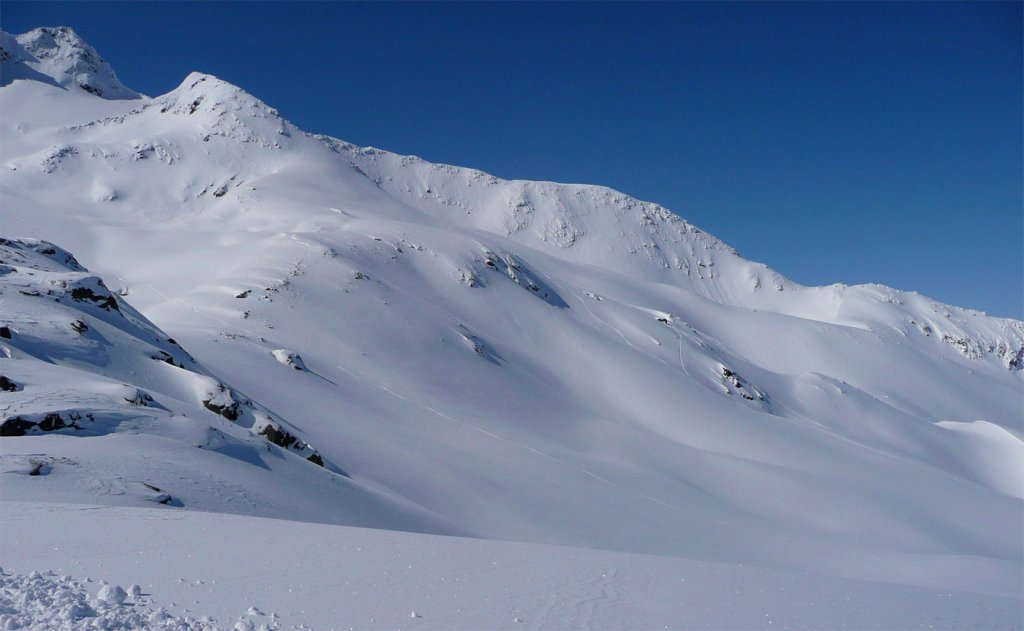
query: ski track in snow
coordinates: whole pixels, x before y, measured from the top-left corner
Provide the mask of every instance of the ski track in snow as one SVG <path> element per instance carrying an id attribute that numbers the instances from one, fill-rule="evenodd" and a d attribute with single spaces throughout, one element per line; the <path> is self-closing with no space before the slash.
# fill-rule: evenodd
<path id="1" fill-rule="evenodd" d="M 241 328 L 235 323 L 229 323 L 204 312 L 192 304 L 180 297 L 171 298 L 152 285 L 147 283 L 141 283 L 140 287 L 147 287 L 162 297 L 167 303 L 176 302 L 188 308 L 195 314 L 215 322 L 223 326 L 225 330 L 231 331 L 234 328 Z M 252 332 L 246 329 L 242 329 L 249 335 L 254 335 Z"/>

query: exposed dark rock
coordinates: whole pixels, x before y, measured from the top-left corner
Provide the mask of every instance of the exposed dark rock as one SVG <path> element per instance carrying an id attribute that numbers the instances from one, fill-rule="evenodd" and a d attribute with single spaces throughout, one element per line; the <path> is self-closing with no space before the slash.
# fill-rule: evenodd
<path id="1" fill-rule="evenodd" d="M 238 419 L 240 415 L 240 408 L 239 403 L 234 397 L 232 393 L 219 383 L 219 391 L 208 399 L 203 401 L 204 406 L 209 410 L 224 417 L 229 420 L 234 421 Z M 227 394 L 220 398 L 219 394 Z M 221 402 L 215 402 L 219 397 Z"/>
<path id="2" fill-rule="evenodd" d="M 282 448 L 300 452 L 311 448 L 288 431 L 273 425 L 269 424 L 259 431 L 259 435 L 263 436 L 270 442 Z M 324 467 L 324 462 L 320 454 L 313 450 L 311 454 L 305 458 L 309 461 L 321 467 Z"/>
<path id="3" fill-rule="evenodd" d="M 6 418 L 0 426 L 0 437 L 7 437 L 22 436 L 26 434 L 31 428 L 36 426 L 36 423 L 17 417 Z"/>
<path id="4" fill-rule="evenodd" d="M 145 391 L 140 390 L 136 390 L 135 394 L 131 397 L 126 397 L 125 401 L 133 405 L 142 406 L 147 406 L 154 401 L 153 397 Z"/>
<path id="5" fill-rule="evenodd" d="M 51 467 L 50 462 L 46 459 L 40 459 L 32 458 L 27 461 L 31 468 L 27 472 L 27 476 L 35 476 L 48 475 L 51 471 Z"/>
<path id="6" fill-rule="evenodd" d="M 0 376 L 0 391 L 9 392 L 16 392 L 21 390 L 22 386 L 12 381 L 6 376 Z"/>
<path id="7" fill-rule="evenodd" d="M 726 367 L 722 366 L 723 382 L 732 386 L 736 393 L 746 400 L 753 401 L 757 400 L 761 401 L 765 401 L 765 396 L 749 384 L 736 372 Z M 727 394 L 732 394 L 732 390 L 727 390 Z"/>
<path id="8" fill-rule="evenodd" d="M 163 505 L 172 505 L 175 501 L 173 497 L 154 485 L 142 482 L 141 484 L 152 491 L 157 494 L 152 500 Z"/>
<path id="9" fill-rule="evenodd" d="M 206 408 L 211 411 L 222 416 L 227 419 L 233 421 L 238 419 L 239 415 L 237 401 L 229 405 L 220 405 L 213 403 L 210 401 L 204 401 L 203 403 Z"/>
<path id="10" fill-rule="evenodd" d="M 114 296 L 108 293 L 107 295 L 98 294 L 91 289 L 86 287 L 75 287 L 71 293 L 72 299 L 76 301 L 84 301 L 86 300 L 97 303 L 98 307 L 107 310 L 119 311 L 119 307 Z"/>
<path id="11" fill-rule="evenodd" d="M 258 433 L 272 443 L 286 449 L 296 442 L 296 437 L 288 432 L 272 425 L 267 425 Z"/>
<path id="12" fill-rule="evenodd" d="M 173 356 L 166 352 L 161 350 L 158 355 L 150 356 L 156 360 L 161 361 L 175 367 L 185 369 L 184 365 L 179 363 L 174 360 Z"/>
<path id="13" fill-rule="evenodd" d="M 25 435 L 34 428 L 47 432 L 68 428 L 79 429 L 77 422 L 83 418 L 81 413 L 73 412 L 67 412 L 68 418 L 64 418 L 61 413 L 55 412 L 48 413 L 40 420 L 30 420 L 20 416 L 9 417 L 0 424 L 0 436 L 5 437 L 21 436 Z M 90 413 L 84 416 L 90 420 L 94 420 Z"/>
<path id="14" fill-rule="evenodd" d="M 1008 361 L 1008 367 L 1012 370 L 1020 370 L 1024 369 L 1024 347 L 1021 347 Z"/>
<path id="15" fill-rule="evenodd" d="M 489 269 L 503 274 L 518 285 L 531 292 L 553 306 L 561 308 L 568 308 L 569 306 L 558 294 L 554 289 L 549 286 L 538 276 L 527 269 L 524 264 L 510 254 L 499 255 L 486 250 L 483 254 L 483 264 Z M 487 287 L 487 280 L 479 277 L 474 273 L 475 269 L 468 272 L 463 271 L 461 281 L 472 287 Z"/>
<path id="16" fill-rule="evenodd" d="M 38 427 L 42 430 L 47 432 L 65 428 L 72 425 L 66 424 L 62 416 L 58 413 L 48 413 L 41 422 L 38 423 Z"/>
<path id="17" fill-rule="evenodd" d="M 79 333 L 83 333 L 88 330 L 89 327 L 83 322 L 79 320 L 74 320 L 70 325 L 72 329 Z"/>
<path id="18" fill-rule="evenodd" d="M 12 339 L 12 334 L 10 328 L 7 326 L 0 326 L 0 338 Z"/>

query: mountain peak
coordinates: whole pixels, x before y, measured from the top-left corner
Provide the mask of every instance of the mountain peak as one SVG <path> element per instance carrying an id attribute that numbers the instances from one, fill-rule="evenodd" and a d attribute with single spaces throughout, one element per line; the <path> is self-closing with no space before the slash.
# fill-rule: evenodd
<path id="1" fill-rule="evenodd" d="M 210 74 L 194 71 L 185 78 L 179 86 L 161 98 L 170 97 L 180 100 L 193 97 L 220 103 L 229 102 L 235 102 L 266 110 L 269 115 L 278 116 L 277 111 L 236 85 Z"/>
<path id="2" fill-rule="evenodd" d="M 106 61 L 70 27 L 39 27 L 15 37 L 4 33 L 0 43 L 0 60 L 3 64 L 3 85 L 15 79 L 36 79 L 54 83 L 65 88 L 73 86 L 105 99 L 120 100 L 141 98 L 140 94 L 124 86 Z"/>
<path id="3" fill-rule="evenodd" d="M 160 113 L 187 116 L 200 124 L 207 135 L 222 136 L 245 142 L 254 142 L 264 147 L 280 148 L 282 140 L 291 136 L 293 127 L 281 117 L 278 111 L 239 87 L 215 76 L 199 72 L 191 72 L 177 88 L 153 100 L 151 106 L 159 108 Z"/>

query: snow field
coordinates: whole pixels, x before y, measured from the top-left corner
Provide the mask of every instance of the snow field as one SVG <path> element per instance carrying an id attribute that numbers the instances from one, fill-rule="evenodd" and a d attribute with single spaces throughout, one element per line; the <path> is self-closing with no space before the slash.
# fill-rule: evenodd
<path id="1" fill-rule="evenodd" d="M 58 584 L 59 579 L 44 572 L 94 578 L 71 591 L 68 602 L 84 602 L 100 588 L 99 578 L 118 585 L 141 584 L 144 606 L 96 609 L 140 616 L 164 608 L 177 624 L 209 624 L 210 616 L 226 629 L 237 623 L 276 624 L 279 628 L 346 629 L 845 629 L 1019 629 L 1021 594 L 996 594 L 902 585 L 883 580 L 863 581 L 747 565 L 556 546 L 436 536 L 182 510 L 6 502 L 0 520 L 5 542 L 1 557 L 7 576 L 22 591 Z M 42 579 L 25 581 L 32 568 L 43 568 Z"/>

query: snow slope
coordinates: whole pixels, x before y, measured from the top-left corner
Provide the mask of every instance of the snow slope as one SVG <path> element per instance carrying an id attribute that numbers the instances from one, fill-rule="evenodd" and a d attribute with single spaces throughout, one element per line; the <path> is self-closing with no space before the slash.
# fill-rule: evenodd
<path id="1" fill-rule="evenodd" d="M 287 455 L 294 476 L 218 455 L 237 472 L 217 474 L 264 490 L 259 502 L 233 501 L 234 490 L 216 491 L 181 473 L 157 487 L 192 506 L 226 512 L 668 555 L 956 590 L 1020 594 L 1024 510 L 1024 322 L 990 317 L 882 286 L 801 287 L 658 206 L 603 187 L 503 180 L 475 170 L 435 164 L 300 131 L 260 100 L 212 76 L 194 73 L 166 95 L 114 101 L 61 83 L 74 66 L 31 65 L 40 77 L 13 75 L 6 60 L 0 94 L 0 195 L 3 234 L 47 240 L 68 249 L 116 293 L 195 357 L 195 374 L 222 382 L 311 446 L 346 479 Z M 36 352 L 4 360 L 4 374 L 21 369 L 46 388 L 71 368 L 82 373 L 80 384 L 32 408 L 36 415 L 114 390 L 110 379 L 167 396 L 160 404 L 252 444 L 252 425 L 217 419 L 177 385 L 108 370 L 97 354 L 80 349 L 80 364 L 47 361 L 65 338 L 45 337 Z M 64 429 L 56 434 L 3 439 L 4 467 L 27 454 L 93 453 L 96 465 L 33 479 L 31 488 L 4 473 L 3 497 L 108 503 L 88 490 L 88 480 L 130 475 L 115 470 L 132 450 L 115 431 L 102 443 Z M 20 271 L 7 279 L 0 318 L 33 330 L 56 316 L 13 294 Z M 359 501 L 297 496 L 299 471 L 358 489 Z M 166 454 L 195 452 L 187 439 L 159 443 Z M 134 341 L 124 339 L 111 346 L 129 362 Z M 157 445 L 164 425 L 132 440 Z"/>

